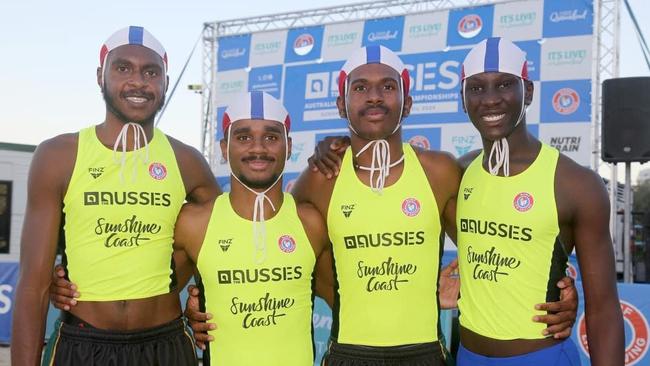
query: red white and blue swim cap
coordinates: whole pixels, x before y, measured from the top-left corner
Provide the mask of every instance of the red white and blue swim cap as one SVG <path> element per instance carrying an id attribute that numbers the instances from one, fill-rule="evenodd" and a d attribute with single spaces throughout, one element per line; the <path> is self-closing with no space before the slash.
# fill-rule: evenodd
<path id="1" fill-rule="evenodd" d="M 114 33 L 105 41 L 100 50 L 100 67 L 103 67 L 107 56 L 113 49 L 125 45 L 140 45 L 150 49 L 158 54 L 162 58 L 166 70 L 168 67 L 168 61 L 166 51 L 162 45 L 152 34 L 142 27 L 138 26 L 130 26 L 119 30 Z"/>
<path id="2" fill-rule="evenodd" d="M 400 75 L 402 82 L 404 97 L 408 96 L 409 90 L 410 79 L 408 71 L 398 55 L 386 47 L 378 45 L 373 45 L 361 48 L 354 52 L 351 56 L 345 63 L 340 71 L 338 84 L 339 94 L 342 98 L 345 95 L 347 79 L 352 71 L 361 66 L 369 64 L 383 64 L 388 66 L 396 71 Z"/>
<path id="3" fill-rule="evenodd" d="M 228 107 L 223 115 L 222 126 L 224 133 L 231 124 L 239 120 L 249 119 L 254 120 L 267 120 L 276 121 L 284 125 L 287 133 L 290 131 L 290 118 L 288 112 L 280 101 L 269 94 L 259 91 L 253 91 L 234 98 L 232 103 Z"/>
<path id="4" fill-rule="evenodd" d="M 512 74 L 528 81 L 528 74 L 526 57 L 526 53 L 513 43 L 503 38 L 493 37 L 482 41 L 472 48 L 464 60 L 461 71 L 461 80 L 464 80 L 474 75 L 485 72 L 498 72 Z"/>

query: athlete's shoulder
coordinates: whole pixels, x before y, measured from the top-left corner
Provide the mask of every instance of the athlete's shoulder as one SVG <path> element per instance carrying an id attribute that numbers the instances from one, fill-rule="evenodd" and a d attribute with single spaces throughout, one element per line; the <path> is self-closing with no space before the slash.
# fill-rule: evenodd
<path id="1" fill-rule="evenodd" d="M 199 233 L 204 233 L 206 229 L 211 216 L 215 200 L 210 200 L 210 201 L 198 203 L 185 203 L 182 207 L 175 225 L 175 238 L 176 246 L 179 246 L 187 248 L 202 244 L 202 237 Z"/>
<path id="2" fill-rule="evenodd" d="M 465 154 L 458 159 L 459 165 L 460 165 L 463 172 L 467 169 L 472 162 L 479 156 L 482 150 L 483 149 L 476 149 Z"/>
<path id="3" fill-rule="evenodd" d="M 318 209 L 312 204 L 308 202 L 296 203 L 297 213 L 299 218 L 317 256 L 318 256 L 328 243 L 327 236 L 327 228 L 325 220 Z"/>
<path id="4" fill-rule="evenodd" d="M 188 200 L 195 202 L 206 202 L 210 201 L 220 194 L 221 192 L 205 157 L 195 148 L 167 135 L 168 140 L 174 152 L 179 170 L 188 196 Z"/>
<path id="5" fill-rule="evenodd" d="M 66 171 L 66 168 L 70 173 L 75 164 L 78 146 L 79 133 L 68 133 L 59 135 L 43 141 L 37 147 L 34 153 L 32 165 L 38 165 L 43 164 L 50 169 L 58 171 Z"/>
<path id="6" fill-rule="evenodd" d="M 458 162 L 454 156 L 450 152 L 431 150 L 427 150 L 417 147 L 413 147 L 417 157 L 420 162 L 427 170 L 434 171 L 449 171 L 453 172 L 459 168 Z"/>
<path id="7" fill-rule="evenodd" d="M 192 161 L 192 160 L 203 161 L 205 160 L 204 156 L 195 148 L 176 139 L 166 134 L 166 136 L 178 160 L 182 159 Z"/>
<path id="8" fill-rule="evenodd" d="M 337 180 L 336 176 L 329 179 L 319 171 L 314 171 L 307 167 L 300 175 L 297 179 L 291 191 L 292 194 L 297 204 L 306 203 L 311 203 L 324 215 L 333 191 L 334 186 Z"/>
<path id="9" fill-rule="evenodd" d="M 601 202 L 604 204 L 607 199 L 607 195 L 605 185 L 602 177 L 592 170 L 577 163 L 565 155 L 560 153 L 558 159 L 556 170 L 555 181 L 556 192 L 563 202 L 571 202 L 582 207 L 586 205 Z"/>

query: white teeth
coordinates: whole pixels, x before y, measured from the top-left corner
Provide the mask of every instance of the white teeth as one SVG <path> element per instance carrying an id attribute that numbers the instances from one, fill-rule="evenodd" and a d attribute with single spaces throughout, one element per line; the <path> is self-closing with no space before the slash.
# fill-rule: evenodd
<path id="1" fill-rule="evenodd" d="M 136 103 L 145 103 L 147 100 L 147 98 L 141 97 L 127 97 L 126 99 L 131 102 Z"/>
<path id="2" fill-rule="evenodd" d="M 487 115 L 482 117 L 483 120 L 489 122 L 493 122 L 499 120 L 505 116 L 505 114 L 501 114 L 499 115 Z"/>

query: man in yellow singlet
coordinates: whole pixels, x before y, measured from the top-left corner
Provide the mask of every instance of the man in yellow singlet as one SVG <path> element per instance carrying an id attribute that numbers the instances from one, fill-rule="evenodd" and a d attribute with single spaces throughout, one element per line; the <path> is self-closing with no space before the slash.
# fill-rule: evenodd
<path id="1" fill-rule="evenodd" d="M 469 53 L 463 64 L 461 92 L 465 110 L 482 137 L 483 149 L 460 158 L 464 171 L 457 207 L 459 265 L 461 277 L 461 295 L 459 300 L 461 344 L 458 355 L 458 364 L 462 366 L 507 365 L 538 365 L 571 366 L 580 362 L 576 347 L 570 339 L 562 341 L 541 334 L 542 327 L 529 321 L 534 304 L 543 301 L 555 301 L 560 297 L 554 283 L 565 274 L 568 254 L 575 248 L 579 260 L 584 292 L 589 349 L 592 365 L 623 365 L 624 336 L 622 315 L 616 288 L 616 277 L 609 228 L 609 205 L 603 181 L 595 172 L 581 166 L 531 135 L 526 128 L 526 109 L 533 99 L 533 83 L 528 80 L 526 54 L 510 41 L 500 38 L 489 38 L 477 44 Z"/>
<path id="2" fill-rule="evenodd" d="M 68 276 L 78 286 L 72 290 L 80 296 L 62 316 L 62 322 L 52 340 L 53 354 L 48 364 L 65 365 L 195 365 L 197 361 L 193 343 L 181 318 L 181 307 L 177 290 L 183 287 L 191 272 L 183 252 L 177 254 L 175 265 L 172 260 L 174 223 L 184 201 L 207 202 L 221 192 L 204 159 L 198 151 L 164 134 L 154 127 L 154 117 L 163 105 L 168 84 L 166 52 L 160 43 L 142 27 L 131 26 L 113 33 L 100 49 L 100 63 L 96 76 L 106 107 L 104 122 L 76 133 L 60 135 L 41 143 L 35 153 L 29 173 L 27 207 L 21 243 L 20 276 L 16 294 L 11 351 L 13 365 L 37 365 L 40 361 L 48 302 L 48 293 L 55 256 L 60 224 L 65 223 L 65 246 L 63 250 Z"/>

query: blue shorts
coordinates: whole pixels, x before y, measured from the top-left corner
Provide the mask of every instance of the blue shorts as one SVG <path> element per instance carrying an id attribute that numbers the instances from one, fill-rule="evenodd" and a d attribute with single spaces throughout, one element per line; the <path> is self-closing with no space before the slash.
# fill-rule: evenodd
<path id="1" fill-rule="evenodd" d="M 577 366 L 581 365 L 580 358 L 577 348 L 570 338 L 559 344 L 533 352 L 517 356 L 509 357 L 487 357 L 472 352 L 468 350 L 460 344 L 457 356 L 457 366 L 530 366 L 534 365 L 557 366 Z"/>

